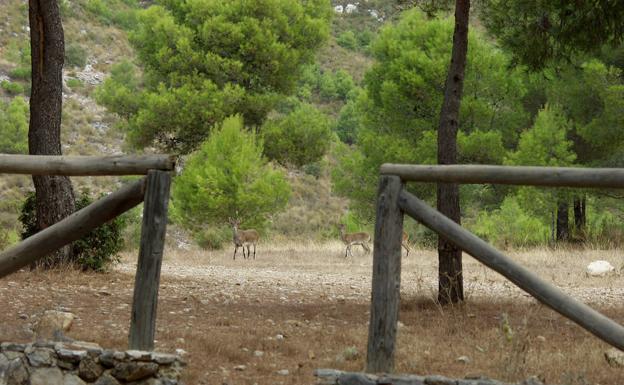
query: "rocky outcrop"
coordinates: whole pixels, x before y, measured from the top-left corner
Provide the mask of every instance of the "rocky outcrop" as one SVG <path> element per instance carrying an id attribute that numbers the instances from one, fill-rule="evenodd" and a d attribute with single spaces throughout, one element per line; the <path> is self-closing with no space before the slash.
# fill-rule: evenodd
<path id="1" fill-rule="evenodd" d="M 80 342 L 65 343 L 61 342 L 40 341 L 28 344 L 20 344 L 4 342 L 0 345 L 0 385 L 84 385 L 88 384 L 109 385 L 131 384 L 136 385 L 180 385 L 179 378 L 185 363 L 180 356 L 162 353 L 131 350 L 125 351 L 106 350 L 95 344 Z"/>

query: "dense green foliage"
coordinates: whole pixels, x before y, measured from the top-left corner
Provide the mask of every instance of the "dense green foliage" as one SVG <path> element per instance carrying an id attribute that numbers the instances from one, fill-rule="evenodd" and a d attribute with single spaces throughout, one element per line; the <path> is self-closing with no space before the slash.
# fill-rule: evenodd
<path id="1" fill-rule="evenodd" d="M 352 204 L 359 214 L 370 218 L 372 215 L 378 168 L 384 162 L 431 164 L 436 162 L 437 125 L 442 99 L 442 93 L 451 52 L 453 23 L 447 19 L 428 20 L 419 10 L 411 10 L 404 13 L 397 24 L 383 28 L 377 40 L 372 44 L 371 51 L 377 60 L 365 76 L 364 92 L 355 93 L 344 108 L 338 126 L 339 136 L 348 142 L 354 140 L 358 145 L 356 150 L 342 152 L 338 168 L 333 172 L 337 191 L 351 198 Z M 522 106 L 522 99 L 526 91 L 519 70 L 509 70 L 507 57 L 480 36 L 473 33 L 470 37 L 464 96 L 461 110 L 459 143 L 460 159 L 477 163 L 501 163 L 506 149 L 514 146 L 518 138 L 518 132 L 529 119 Z M 417 191 L 422 196 L 431 196 L 432 190 L 426 187 Z M 359 188 L 362 180 L 364 187 Z"/>
<path id="2" fill-rule="evenodd" d="M 314 52 L 328 37 L 331 9 L 327 0 L 313 0 L 302 2 L 293 2 L 285 0 L 270 0 L 259 2 L 240 0 L 225 2 L 206 0 L 183 1 L 177 0 L 163 0 L 139 13 L 137 27 L 130 36 L 144 70 L 145 79 L 138 102 L 129 107 L 119 109 L 123 104 L 114 99 L 119 96 L 138 93 L 113 77 L 105 83 L 100 100 L 113 111 L 118 112 L 126 118 L 131 142 L 140 147 L 154 143 L 166 149 L 187 152 L 193 150 L 208 136 L 210 128 L 228 116 L 238 113 L 242 114 L 247 125 L 260 125 L 281 96 L 294 92 L 301 66 L 312 61 Z"/>
<path id="3" fill-rule="evenodd" d="M 73 250 L 73 260 L 67 262 L 83 270 L 103 271 L 110 266 L 110 264 L 118 260 L 118 253 L 122 250 L 124 243 L 122 233 L 126 225 L 126 220 L 124 214 L 101 226 L 100 226 L 72 244 Z M 22 206 L 19 218 L 23 228 L 22 234 L 22 240 L 29 237 L 37 232 L 36 217 L 36 210 L 35 193 L 29 193 Z M 79 210 L 89 205 L 93 201 L 88 191 L 83 191 L 80 196 L 76 201 L 76 210 Z"/>
<path id="4" fill-rule="evenodd" d="M 273 168 L 263 157 L 263 145 L 253 132 L 245 132 L 242 117 L 232 117 L 226 119 L 195 152 L 189 155 L 181 175 L 174 180 L 172 196 L 172 210 L 175 220 L 201 237 L 205 237 L 205 228 L 227 226 L 228 217 L 237 218 L 247 228 L 253 227 L 260 231 L 265 229 L 270 216 L 284 209 L 290 194 L 290 188 L 282 172 Z"/>
<path id="5" fill-rule="evenodd" d="M 28 125 L 29 107 L 23 97 L 15 97 L 9 102 L 0 101 L 0 153 L 15 154 L 26 154 L 28 151 L 28 144 L 27 140 L 28 132 Z"/>
<path id="6" fill-rule="evenodd" d="M 577 55 L 568 57 L 572 62 L 559 62 L 556 67 L 533 66 L 544 70 L 536 73 L 512 64 L 513 57 L 518 58 L 519 51 L 514 49 L 509 56 L 477 33 L 471 33 L 458 137 L 459 162 L 464 163 L 556 166 L 615 166 L 624 163 L 624 97 L 621 68 L 606 63 L 618 64 L 618 51 L 603 48 L 598 55 L 605 60 Z M 384 162 L 427 164 L 436 163 L 437 124 L 451 49 L 452 21 L 444 19 L 428 19 L 416 9 L 403 13 L 397 23 L 383 28 L 369 50 L 376 60 L 365 76 L 363 91 L 350 93 L 337 121 L 336 130 L 342 141 L 351 145 L 336 148 L 337 166 L 333 171 L 334 190 L 350 198 L 350 205 L 360 217 L 372 220 L 378 168 Z M 593 219 L 614 208 L 611 202 L 589 192 L 484 186 L 462 186 L 461 194 L 467 226 L 487 238 L 507 246 L 528 246 L 549 242 L 554 217 L 561 203 L 584 200 L 597 212 L 573 218 L 585 229 L 575 229 L 576 235 L 590 241 L 597 239 L 601 230 L 615 235 L 622 227 L 600 225 Z M 433 195 L 433 186 L 407 186 L 419 196 L 430 199 Z M 514 25 L 502 32 L 513 31 Z"/>
<path id="7" fill-rule="evenodd" d="M 302 104 L 288 114 L 269 120 L 263 125 L 261 130 L 264 141 L 264 152 L 267 157 L 276 161 L 285 166 L 301 167 L 308 164 L 320 161 L 327 152 L 331 143 L 332 135 L 329 118 L 312 106 L 307 104 Z"/>
<path id="8" fill-rule="evenodd" d="M 620 44 L 624 39 L 624 8 L 620 1 L 604 0 L 585 2 L 528 0 L 524 1 L 512 0 L 491 0 L 483 3 L 481 18 L 486 26 L 497 38 L 501 45 L 509 50 L 519 62 L 527 65 L 532 69 L 541 69 L 547 64 L 569 59 L 578 54 L 598 51 L 603 44 Z"/>

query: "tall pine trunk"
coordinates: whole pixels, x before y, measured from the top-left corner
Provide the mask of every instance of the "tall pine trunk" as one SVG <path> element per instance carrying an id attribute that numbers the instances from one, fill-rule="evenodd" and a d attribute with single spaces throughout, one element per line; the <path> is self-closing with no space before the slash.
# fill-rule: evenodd
<path id="1" fill-rule="evenodd" d="M 557 209 L 556 232 L 556 237 L 558 242 L 563 242 L 568 241 L 570 237 L 569 224 L 569 203 L 564 200 L 559 200 Z"/>
<path id="2" fill-rule="evenodd" d="M 459 123 L 460 104 L 462 95 L 468 44 L 468 31 L 470 0 L 456 0 L 455 13 L 455 25 L 451 61 L 446 79 L 444 99 L 440 115 L 440 120 L 438 132 L 438 164 L 457 164 L 457 134 Z M 439 288 L 438 299 L 441 304 L 456 303 L 464 300 L 462 266 L 462 251 L 443 238 L 438 236 L 439 274 Z M 437 184 L 437 207 L 440 212 L 460 224 L 459 186 L 455 184 Z"/>
<path id="3" fill-rule="evenodd" d="M 61 142 L 60 138 L 62 103 L 62 70 L 64 62 L 64 36 L 59 6 L 57 0 L 29 0 L 29 14 L 31 45 L 32 86 L 30 104 L 29 155 L 61 155 Z M 75 200 L 72 185 L 68 177 L 52 176 L 33 176 L 36 195 L 36 203 L 37 222 L 39 230 L 46 228 L 74 212 L 75 208 Z M 71 258 L 71 246 L 66 246 L 46 259 L 43 265 L 50 266 Z"/>
<path id="4" fill-rule="evenodd" d="M 586 198 L 583 194 L 583 196 L 575 196 L 573 204 L 574 219 L 575 237 L 576 237 L 582 240 L 585 238 L 586 218 Z"/>

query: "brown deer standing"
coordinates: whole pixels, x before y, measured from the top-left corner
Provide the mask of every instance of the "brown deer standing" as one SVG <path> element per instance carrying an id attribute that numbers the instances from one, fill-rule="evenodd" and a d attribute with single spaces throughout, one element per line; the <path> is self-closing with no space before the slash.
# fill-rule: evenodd
<path id="1" fill-rule="evenodd" d="M 405 247 L 406 252 L 406 256 L 409 256 L 410 249 L 409 246 L 409 238 L 408 234 L 404 231 L 403 230 L 402 242 L 401 244 L 404 249 Z"/>
<path id="2" fill-rule="evenodd" d="M 346 245 L 345 254 L 345 259 L 349 253 L 349 255 L 353 256 L 351 252 L 351 245 L 360 245 L 364 248 L 366 253 L 369 253 L 370 251 L 368 244 L 371 238 L 369 234 L 365 232 L 351 233 L 345 233 L 345 225 L 340 223 L 338 227 L 339 227 L 341 239 Z"/>
<path id="3" fill-rule="evenodd" d="M 243 255 L 244 259 L 250 258 L 250 245 L 253 245 L 254 249 L 253 259 L 255 259 L 256 251 L 256 244 L 259 239 L 259 234 L 256 230 L 252 229 L 244 230 L 239 230 L 238 227 L 240 225 L 240 221 L 229 218 L 229 222 L 232 226 L 233 232 L 233 241 L 235 248 L 233 259 L 235 260 L 236 253 L 238 248 L 242 247 L 243 251 Z M 245 255 L 245 245 L 247 248 L 247 255 Z"/>

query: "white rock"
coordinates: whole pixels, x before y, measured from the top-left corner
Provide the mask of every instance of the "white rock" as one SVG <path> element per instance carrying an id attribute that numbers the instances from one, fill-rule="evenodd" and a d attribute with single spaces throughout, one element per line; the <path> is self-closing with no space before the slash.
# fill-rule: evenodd
<path id="1" fill-rule="evenodd" d="M 51 338 L 56 331 L 64 332 L 70 329 L 75 318 L 74 314 L 68 312 L 64 312 L 53 310 L 44 311 L 44 314 L 36 325 L 35 330 L 39 337 L 47 338 Z"/>
<path id="2" fill-rule="evenodd" d="M 459 362 L 466 364 L 470 362 L 470 358 L 469 357 L 464 355 L 457 358 L 456 361 Z"/>
<path id="3" fill-rule="evenodd" d="M 620 351 L 620 350 L 615 348 L 611 348 L 611 349 L 607 351 L 604 353 L 605 357 L 606 360 L 609 365 L 613 367 L 617 367 L 621 368 L 624 367 L 624 352 Z"/>
<path id="4" fill-rule="evenodd" d="M 340 14 L 342 14 L 344 11 L 344 7 L 342 5 L 338 5 L 334 7 L 334 12 Z"/>
<path id="5" fill-rule="evenodd" d="M 347 14 L 351 14 L 352 13 L 357 12 L 357 6 L 353 4 L 347 4 L 346 8 L 345 6 L 345 11 Z"/>
<path id="6" fill-rule="evenodd" d="M 598 260 L 592 262 L 587 266 L 586 273 L 591 276 L 603 276 L 615 270 L 614 266 L 607 261 L 602 260 Z"/>
<path id="7" fill-rule="evenodd" d="M 277 370 L 277 374 L 285 376 L 289 375 L 289 370 L 285 369 L 283 369 L 278 371 Z"/>

